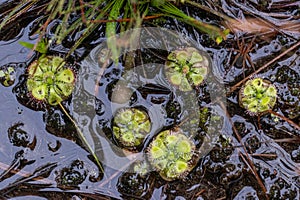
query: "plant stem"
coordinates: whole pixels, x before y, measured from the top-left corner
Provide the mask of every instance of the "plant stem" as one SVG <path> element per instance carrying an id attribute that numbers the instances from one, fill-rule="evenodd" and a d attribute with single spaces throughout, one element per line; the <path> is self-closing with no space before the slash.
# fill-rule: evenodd
<path id="1" fill-rule="evenodd" d="M 224 31 L 217 27 L 210 24 L 205 23 L 195 19 L 194 18 L 189 16 L 184 13 L 179 9 L 175 6 L 169 2 L 165 2 L 163 5 L 158 7 L 166 16 L 173 17 L 190 25 L 195 27 L 201 31 L 205 33 L 209 34 L 209 36 L 217 41 L 218 43 L 222 41 L 222 39 L 226 39 L 228 32 L 227 30 Z"/>
<path id="2" fill-rule="evenodd" d="M 197 7 L 203 10 L 211 13 L 228 21 L 230 21 L 233 19 L 229 17 L 228 16 L 214 10 L 208 7 L 202 5 L 196 2 L 189 0 L 185 0 L 185 3 L 189 4 L 195 7 Z"/>
<path id="3" fill-rule="evenodd" d="M 78 126 L 78 125 L 68 113 L 62 104 L 60 102 L 58 103 L 64 114 L 66 114 L 66 115 L 74 125 L 77 131 L 77 132 L 81 139 L 88 149 L 88 150 L 92 155 L 100 169 L 103 174 L 105 175 L 104 170 L 97 156 L 92 148 L 88 143 L 84 135 Z"/>

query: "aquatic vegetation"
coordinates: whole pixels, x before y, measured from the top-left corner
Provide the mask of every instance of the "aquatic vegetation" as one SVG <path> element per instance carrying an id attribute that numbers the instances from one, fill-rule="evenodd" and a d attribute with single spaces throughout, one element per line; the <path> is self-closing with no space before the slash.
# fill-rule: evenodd
<path id="1" fill-rule="evenodd" d="M 13 67 L 9 66 L 7 67 L 2 68 L 4 69 L 0 69 L 0 81 L 3 86 L 8 87 L 14 84 L 16 76 L 15 73 L 16 75 L 15 69 Z"/>
<path id="2" fill-rule="evenodd" d="M 143 161 L 136 161 L 138 162 L 134 163 L 133 172 L 138 174 L 139 175 L 143 177 L 144 176 L 149 172 L 150 168 L 150 167 L 147 161 L 145 160 L 141 160 Z"/>
<path id="3" fill-rule="evenodd" d="M 192 47 L 188 47 L 183 49 L 173 51 L 168 55 L 166 64 L 165 65 L 166 76 L 170 82 L 174 85 L 178 86 L 180 90 L 185 91 L 189 91 L 193 89 L 191 85 L 198 86 L 205 80 L 208 74 L 208 70 L 210 63 L 209 57 L 203 52 L 196 49 Z"/>
<path id="4" fill-rule="evenodd" d="M 239 100 L 240 106 L 246 109 L 250 114 L 255 115 L 264 112 L 273 108 L 276 102 L 277 96 L 277 91 L 275 87 L 269 81 L 261 79 L 262 78 L 254 78 L 256 79 L 248 80 L 240 90 L 239 95 Z"/>
<path id="5" fill-rule="evenodd" d="M 23 147 L 27 147 L 29 145 L 30 141 L 30 135 L 25 131 L 23 127 L 25 123 L 19 122 L 10 127 L 7 132 L 8 132 L 8 136 L 9 140 L 14 146 Z"/>
<path id="6" fill-rule="evenodd" d="M 124 147 L 131 148 L 133 148 L 139 146 L 143 141 L 146 135 L 150 132 L 151 128 L 151 123 L 148 114 L 144 111 L 140 109 L 134 108 L 123 108 L 119 110 L 118 110 L 114 117 L 113 124 L 113 134 L 116 140 L 121 143 Z"/>
<path id="7" fill-rule="evenodd" d="M 207 34 L 218 43 L 226 39 L 229 32 L 227 28 L 224 30 L 216 26 L 194 18 L 184 12 L 170 1 L 159 1 L 155 0 L 149 1 L 143 0 L 135 2 L 121 0 L 103 1 L 105 0 L 89 1 L 80 1 L 76 2 L 63 0 L 53 0 L 49 2 L 42 2 L 34 0 L 30 0 L 22 2 L 12 2 L 10 7 L 6 8 L 7 11 L 0 24 L 0 31 L 4 31 L 8 32 L 12 24 L 25 17 L 29 13 L 34 18 L 38 19 L 36 27 L 38 33 L 44 38 L 49 22 L 53 22 L 60 17 L 61 23 L 57 23 L 53 30 L 53 42 L 60 44 L 66 41 L 71 48 L 68 55 L 81 45 L 84 40 L 88 37 L 103 23 L 107 23 L 105 34 L 110 37 L 108 45 L 114 57 L 118 56 L 118 45 L 115 37 L 111 37 L 116 35 L 117 31 L 117 24 L 119 24 L 121 32 L 129 29 L 133 27 L 137 28 L 142 26 L 142 22 L 152 19 L 170 17 L 175 18 L 198 29 L 202 32 Z M 69 41 L 68 37 L 78 31 L 82 32 L 76 41 Z M 185 1 L 188 3 L 201 9 L 200 4 L 190 1 Z M 79 17 L 75 17 L 72 15 L 81 13 Z M 39 19 L 40 15 L 44 16 Z M 41 19 L 46 19 L 45 21 Z"/>
<path id="8" fill-rule="evenodd" d="M 119 178 L 117 182 L 117 188 L 118 192 L 122 194 L 122 199 L 151 199 L 152 194 L 152 190 L 148 179 L 141 176 L 139 174 L 133 173 L 124 172 Z"/>
<path id="9" fill-rule="evenodd" d="M 192 170 L 195 165 L 195 146 L 193 142 L 185 136 L 179 128 L 172 130 L 166 130 L 158 134 L 153 140 L 150 144 L 147 150 L 148 159 L 150 163 L 163 179 L 169 181 L 184 177 Z"/>
<path id="10" fill-rule="evenodd" d="M 57 186 L 60 188 L 65 188 L 76 187 L 83 182 L 84 182 L 88 175 L 88 171 L 85 166 L 83 161 L 79 160 L 74 160 L 69 167 L 65 167 L 60 170 L 61 171 L 56 172 L 57 176 L 56 175 L 55 181 L 57 182 Z"/>
<path id="11" fill-rule="evenodd" d="M 51 105 L 57 105 L 62 101 L 66 99 L 71 95 L 74 88 L 75 79 L 75 75 L 73 70 L 69 68 L 65 67 L 66 64 L 62 57 L 55 56 L 46 56 L 40 58 L 32 63 L 28 68 L 28 74 L 27 87 L 29 92 L 31 93 L 32 97 L 38 101 L 46 101 Z"/>
<path id="12" fill-rule="evenodd" d="M 220 43 L 226 38 L 229 33 L 229 29 L 222 30 L 213 25 L 206 23 L 207 22 L 197 20 L 189 15 L 186 14 L 181 10 L 171 3 L 171 1 L 165 1 L 151 0 L 151 4 L 152 6 L 158 8 L 165 15 L 176 19 L 192 26 L 205 33 L 206 33 L 212 38 L 219 44 Z M 196 7 L 201 8 L 202 6 L 194 1 L 190 1 L 186 0 L 184 1 L 180 1 L 180 3 L 187 3 L 194 7 Z M 205 11 L 208 12 L 207 8 Z M 178 2 L 179 4 L 179 1 L 175 1 Z"/>

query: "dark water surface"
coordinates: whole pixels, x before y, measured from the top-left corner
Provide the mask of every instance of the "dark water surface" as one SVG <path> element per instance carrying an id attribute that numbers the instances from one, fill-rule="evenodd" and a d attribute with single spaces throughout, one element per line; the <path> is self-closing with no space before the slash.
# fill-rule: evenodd
<path id="1" fill-rule="evenodd" d="M 132 172 L 132 166 L 124 166 L 123 170 L 104 165 L 105 177 L 101 172 L 78 136 L 74 125 L 58 106 L 40 108 L 36 102 L 26 94 L 26 71 L 30 62 L 38 57 L 37 53 L 32 53 L 17 42 L 22 41 L 35 42 L 38 36 L 31 33 L 39 20 L 29 17 L 17 22 L 11 31 L 0 31 L 0 70 L 12 66 L 15 70 L 16 81 L 8 87 L 0 85 L 0 199 L 157 199 L 300 199 L 300 130 L 286 120 L 267 113 L 259 117 L 249 115 L 238 105 L 238 90 L 228 95 L 226 101 L 227 115 L 223 112 L 218 116 L 225 122 L 218 131 L 218 136 L 213 144 L 214 148 L 200 159 L 197 165 L 186 178 L 170 182 L 164 181 L 155 171 L 142 176 Z M 283 25 L 289 22 L 299 24 L 299 2 L 286 0 L 274 1 L 230 1 L 222 0 L 215 3 L 207 0 L 206 5 L 235 19 L 252 18 L 260 17 L 283 29 L 277 33 L 263 34 L 257 32 L 250 34 L 240 31 L 229 34 L 228 39 L 218 45 L 206 35 L 173 19 L 166 20 L 161 26 L 178 32 L 202 45 L 212 59 L 213 67 L 210 72 L 214 79 L 223 84 L 227 91 L 246 76 L 253 72 L 250 61 L 246 61 L 243 68 L 243 56 L 237 57 L 236 62 L 232 64 L 239 52 L 233 49 L 244 49 L 244 45 L 249 45 L 254 37 L 248 57 L 253 63 L 256 70 L 300 41 L 300 29 L 286 29 Z M 151 62 L 163 64 L 168 52 L 161 52 L 154 49 L 132 52 L 125 60 L 121 57 L 119 66 L 109 65 L 95 86 L 91 85 L 96 91 L 92 98 L 89 93 L 77 93 L 63 103 L 69 114 L 78 120 L 80 125 L 96 122 L 96 130 L 102 133 L 95 137 L 88 134 L 88 141 L 98 148 L 97 141 L 116 143 L 111 135 L 111 119 L 113 114 L 111 96 L 117 80 L 133 68 L 127 68 L 126 60 L 133 59 L 135 65 Z M 256 75 L 272 82 L 279 91 L 274 111 L 300 126 L 300 51 L 299 47 L 284 56 Z M 161 82 L 160 87 L 150 82 L 164 75 L 156 65 L 145 66 L 148 76 L 142 78 L 151 83 L 142 85 L 130 98 L 131 104 L 141 106 L 147 109 L 154 105 L 162 111 L 154 123 L 166 129 L 178 124 L 190 114 L 185 111 L 185 103 L 180 95 L 171 92 L 167 87 L 168 83 Z M 82 67 L 86 66 L 84 60 L 91 50 L 104 40 L 103 28 L 101 25 L 93 37 L 88 39 L 79 50 L 70 56 Z M 182 6 L 183 11 L 194 17 L 223 27 L 220 19 L 214 15 L 202 12 L 194 7 Z M 207 83 L 197 88 L 197 105 L 202 108 L 208 107 L 212 104 Z M 55 55 L 64 55 L 74 41 L 70 38 L 61 45 L 50 46 L 50 52 Z M 266 190 L 266 196 L 245 159 L 246 151 L 249 156 Z M 144 151 L 156 132 L 152 132 L 140 150 Z M 199 135 L 205 134 L 206 123 L 200 121 Z M 122 151 L 112 151 L 112 159 L 124 156 Z M 85 111 L 91 108 L 96 114 L 91 118 Z M 107 149 L 99 146 L 101 155 Z M 84 82 L 85 77 L 78 77 L 78 82 Z M 144 25 L 152 26 L 154 22 L 150 21 Z M 233 126 L 241 138 L 241 142 L 236 135 Z M 46 34 L 52 35 L 51 28 Z M 6 1 L 0 1 L 0 7 Z M 241 143 L 245 145 L 245 149 L 241 148 Z M 91 98 L 91 101 L 80 101 Z M 132 79 L 130 84 L 136 80 Z"/>

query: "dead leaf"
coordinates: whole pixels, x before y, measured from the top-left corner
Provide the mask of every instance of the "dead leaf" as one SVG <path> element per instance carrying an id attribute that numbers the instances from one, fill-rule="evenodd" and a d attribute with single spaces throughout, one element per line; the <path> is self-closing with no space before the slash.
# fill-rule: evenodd
<path id="1" fill-rule="evenodd" d="M 230 19 L 225 22 L 226 26 L 234 33 L 239 32 L 245 32 L 251 34 L 265 33 L 276 32 L 281 32 L 285 33 L 289 35 L 293 34 L 294 35 L 299 35 L 300 37 L 300 21 L 290 21 L 284 22 L 277 26 L 271 23 L 266 21 L 259 18 L 246 18 L 240 20 L 234 19 Z"/>
<path id="2" fill-rule="evenodd" d="M 271 25 L 270 25 L 266 22 L 264 22 L 256 18 L 247 18 L 242 20 L 232 19 L 228 20 L 225 22 L 229 29 L 234 33 L 235 33 L 240 31 L 248 33 L 255 33 L 253 34 L 259 33 L 263 33 L 268 32 L 274 30 Z"/>

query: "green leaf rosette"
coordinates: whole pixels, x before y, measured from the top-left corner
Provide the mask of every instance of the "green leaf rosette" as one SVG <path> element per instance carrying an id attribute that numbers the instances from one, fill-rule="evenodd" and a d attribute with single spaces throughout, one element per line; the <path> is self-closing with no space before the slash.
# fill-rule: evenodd
<path id="1" fill-rule="evenodd" d="M 144 111 L 140 109 L 136 108 L 120 108 L 116 113 L 113 120 L 113 134 L 115 139 L 123 146 L 128 149 L 134 149 L 143 143 L 144 140 L 147 134 L 150 133 L 151 129 L 151 122 L 149 117 L 147 113 Z"/>
<path id="2" fill-rule="evenodd" d="M 186 136 L 182 133 L 181 129 L 177 128 L 172 130 L 166 130 L 158 134 L 153 140 L 150 144 L 147 150 L 148 159 L 153 168 L 157 171 L 164 180 L 170 181 L 182 178 L 186 176 L 193 168 L 197 162 L 195 162 L 197 159 L 197 155 L 195 152 L 195 144 Z"/>
<path id="3" fill-rule="evenodd" d="M 41 101 L 45 101 L 53 106 L 58 104 L 62 101 L 66 99 L 71 95 L 74 88 L 75 78 L 74 71 L 69 68 L 66 68 L 65 65 L 66 64 L 62 57 L 54 56 L 46 56 L 39 59 L 33 62 L 28 68 L 28 72 L 27 87 L 29 91 L 36 100 Z"/>
<path id="4" fill-rule="evenodd" d="M 254 78 L 256 79 L 248 80 L 239 91 L 239 102 L 240 106 L 244 108 L 252 115 L 256 115 L 265 112 L 265 111 L 273 109 L 274 106 L 276 102 L 277 96 L 277 91 L 274 85 L 272 85 L 269 81 L 261 79 L 262 78 Z"/>
<path id="5" fill-rule="evenodd" d="M 187 47 L 187 48 L 176 50 L 170 53 L 167 58 L 167 62 L 165 64 L 165 73 L 167 78 L 172 85 L 178 86 L 181 91 L 191 91 L 193 86 L 198 86 L 205 80 L 207 76 L 210 63 L 210 59 L 208 57 L 204 52 L 200 51 L 195 48 L 191 47 Z"/>

